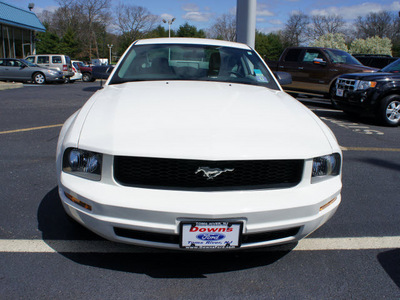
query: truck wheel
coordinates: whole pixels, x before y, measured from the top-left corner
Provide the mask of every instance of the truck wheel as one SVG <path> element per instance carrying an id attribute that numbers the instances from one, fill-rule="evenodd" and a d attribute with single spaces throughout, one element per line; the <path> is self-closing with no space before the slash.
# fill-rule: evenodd
<path id="1" fill-rule="evenodd" d="M 33 82 L 36 84 L 44 84 L 46 81 L 44 74 L 43 74 L 39 72 L 38 72 L 33 75 Z"/>
<path id="2" fill-rule="evenodd" d="M 382 99 L 378 113 L 378 117 L 383 124 L 389 126 L 398 126 L 400 122 L 400 95 L 389 95 Z"/>
<path id="3" fill-rule="evenodd" d="M 92 79 L 92 77 L 90 73 L 83 73 L 82 76 L 82 81 L 85 82 L 90 82 Z"/>

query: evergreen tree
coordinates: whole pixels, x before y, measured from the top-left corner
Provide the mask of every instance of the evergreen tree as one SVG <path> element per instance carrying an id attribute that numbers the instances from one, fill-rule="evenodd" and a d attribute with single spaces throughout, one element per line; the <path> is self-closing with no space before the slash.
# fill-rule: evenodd
<path id="1" fill-rule="evenodd" d="M 41 32 L 36 35 L 37 42 L 36 45 L 36 53 L 39 54 L 55 54 L 59 53 L 59 48 L 60 40 L 58 36 L 50 31 L 49 29 L 49 25 L 50 24 L 46 23 L 44 25 L 46 29 L 46 32 Z"/>
<path id="2" fill-rule="evenodd" d="M 258 53 L 266 60 L 278 60 L 285 47 L 282 42 L 281 38 L 278 34 L 274 33 L 265 34 L 261 32 L 257 31 L 256 33 L 255 42 L 255 48 Z"/>
<path id="3" fill-rule="evenodd" d="M 151 38 L 168 37 L 169 35 L 168 30 L 166 30 L 163 26 L 159 25 L 154 29 L 148 33 L 147 33 L 145 37 L 147 38 Z M 172 29 L 171 32 L 171 37 L 175 36 L 175 33 Z"/>
<path id="4" fill-rule="evenodd" d="M 65 54 L 73 58 L 77 57 L 77 56 L 79 52 L 79 42 L 76 40 L 74 30 L 70 27 L 68 27 L 64 35 L 61 40 L 61 42 L 59 48 L 60 53 Z"/>
<path id="5" fill-rule="evenodd" d="M 180 37 L 190 37 L 205 38 L 206 36 L 204 31 L 202 30 L 197 30 L 196 26 L 190 25 L 186 22 L 185 24 L 181 25 L 176 33 L 177 36 Z"/>

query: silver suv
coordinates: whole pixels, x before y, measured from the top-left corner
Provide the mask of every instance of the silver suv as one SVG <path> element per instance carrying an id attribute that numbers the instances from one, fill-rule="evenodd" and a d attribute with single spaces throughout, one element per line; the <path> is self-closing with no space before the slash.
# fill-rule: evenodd
<path id="1" fill-rule="evenodd" d="M 24 59 L 28 61 L 39 66 L 57 70 L 63 72 L 64 76 L 66 79 L 68 82 L 70 77 L 74 76 L 74 73 L 72 69 L 72 65 L 70 57 L 66 55 L 58 54 L 41 54 L 37 55 L 30 55 Z"/>

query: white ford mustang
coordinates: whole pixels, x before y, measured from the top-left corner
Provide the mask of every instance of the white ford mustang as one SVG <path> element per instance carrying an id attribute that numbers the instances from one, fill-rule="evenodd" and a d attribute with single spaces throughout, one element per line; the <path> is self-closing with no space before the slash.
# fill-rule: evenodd
<path id="1" fill-rule="evenodd" d="M 133 43 L 123 56 L 103 88 L 91 97 L 84 106 L 66 121 L 60 133 L 57 150 L 57 172 L 60 196 L 66 212 L 73 218 L 91 230 L 109 240 L 145 246 L 175 249 L 197 249 L 210 250 L 258 247 L 293 242 L 307 236 L 328 220 L 335 212 L 341 200 L 341 174 L 342 154 L 334 135 L 323 122 L 299 102 L 285 93 L 258 54 L 248 46 L 231 42 L 201 39 L 170 38 L 142 40 Z"/>

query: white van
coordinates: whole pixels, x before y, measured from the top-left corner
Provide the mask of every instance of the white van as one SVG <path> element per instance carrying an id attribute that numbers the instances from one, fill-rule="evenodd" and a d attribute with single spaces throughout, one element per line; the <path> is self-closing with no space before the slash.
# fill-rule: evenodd
<path id="1" fill-rule="evenodd" d="M 73 72 L 71 60 L 69 56 L 60 54 L 40 54 L 38 55 L 31 55 L 25 58 L 27 60 L 32 63 L 36 64 L 42 67 L 46 67 L 57 70 L 63 72 L 67 82 L 68 82 L 70 77 L 74 76 L 74 72 Z"/>

